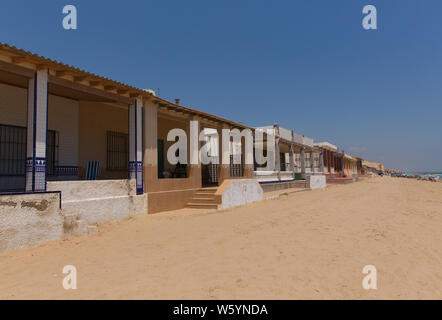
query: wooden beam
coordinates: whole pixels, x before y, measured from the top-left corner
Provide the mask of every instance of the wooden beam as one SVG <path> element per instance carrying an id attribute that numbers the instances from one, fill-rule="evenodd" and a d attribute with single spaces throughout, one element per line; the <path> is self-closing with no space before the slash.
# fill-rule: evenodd
<path id="1" fill-rule="evenodd" d="M 141 94 L 137 93 L 131 92 L 133 93 L 131 93 L 128 95 L 132 98 L 135 98 L 139 96 Z"/>
<path id="2" fill-rule="evenodd" d="M 101 81 L 97 81 L 93 80 L 95 81 L 89 81 L 89 85 L 92 87 L 95 87 L 101 84 Z"/>
<path id="3" fill-rule="evenodd" d="M 88 79 L 88 76 L 75 76 L 74 79 L 75 82 L 79 82 L 84 81 Z"/>
<path id="4" fill-rule="evenodd" d="M 26 61 L 26 57 L 22 57 L 20 56 L 18 57 L 12 57 L 12 62 L 15 64 L 22 63 L 22 62 Z"/>
<path id="5" fill-rule="evenodd" d="M 57 71 L 56 72 L 56 76 L 64 76 L 69 74 L 70 73 L 66 70 L 59 70 Z"/>
<path id="6" fill-rule="evenodd" d="M 109 91 L 113 90 L 117 87 L 116 86 L 112 85 L 105 85 L 104 88 L 104 90 Z"/>
<path id="7" fill-rule="evenodd" d="M 120 95 L 95 88 L 78 83 L 49 75 L 48 82 L 52 84 L 60 86 L 88 94 L 94 95 L 99 97 L 117 102 L 120 102 L 126 104 L 131 104 L 132 100 L 126 97 L 120 96 Z"/>
<path id="8" fill-rule="evenodd" d="M 128 93 L 129 90 L 127 89 L 117 89 L 117 93 L 122 94 L 124 94 Z"/>
<path id="9" fill-rule="evenodd" d="M 37 64 L 36 67 L 37 70 L 42 70 L 50 68 L 46 65 L 44 64 Z"/>
<path id="10" fill-rule="evenodd" d="M 2 61 L 0 61 L 0 70 L 3 71 L 28 78 L 33 78 L 34 76 L 34 70 L 19 66 L 17 66 L 13 64 Z"/>

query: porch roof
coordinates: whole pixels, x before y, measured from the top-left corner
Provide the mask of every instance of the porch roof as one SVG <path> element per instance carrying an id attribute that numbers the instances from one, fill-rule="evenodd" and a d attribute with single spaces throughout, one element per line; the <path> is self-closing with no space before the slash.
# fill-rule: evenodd
<path id="1" fill-rule="evenodd" d="M 337 151 L 338 149 L 338 147 L 328 142 L 317 142 L 319 143 L 314 143 L 315 146 L 318 147 L 328 150 L 333 151 Z"/>
<path id="2" fill-rule="evenodd" d="M 281 142 L 288 145 L 293 144 L 299 147 L 303 147 L 309 150 L 313 149 L 314 143 L 313 144 L 313 139 L 297 133 L 293 131 L 294 135 L 293 136 L 294 140 L 292 142 L 292 130 L 286 128 L 280 127 L 279 128 L 279 134 L 280 142 Z M 265 130 L 274 128 L 274 126 L 264 126 L 262 127 L 258 127 L 255 129 L 260 129 Z"/>
<path id="3" fill-rule="evenodd" d="M 175 111 L 196 116 L 213 121 L 227 124 L 235 128 L 248 129 L 252 128 L 236 122 L 214 115 L 177 104 L 156 96 L 151 90 L 140 89 L 130 85 L 97 75 L 64 63 L 44 57 L 40 55 L 0 42 L 0 71 L 8 71 L 13 70 L 9 67 L 13 65 L 15 74 L 26 77 L 31 77 L 34 70 L 49 69 L 51 81 L 58 87 L 66 87 L 72 91 L 79 86 L 87 88 L 88 94 L 92 95 L 101 91 L 112 101 L 112 97 L 121 102 L 131 102 L 136 98 L 143 98 L 150 99 L 159 106 Z"/>

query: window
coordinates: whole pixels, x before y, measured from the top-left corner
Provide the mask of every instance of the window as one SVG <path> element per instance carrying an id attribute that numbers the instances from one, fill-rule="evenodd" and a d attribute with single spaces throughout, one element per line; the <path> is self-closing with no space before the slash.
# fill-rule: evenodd
<path id="1" fill-rule="evenodd" d="M 25 175 L 27 144 L 27 128 L 23 127 L 6 125 L 0 125 L 0 176 L 23 176 Z M 46 155 L 47 163 L 47 175 L 53 175 L 58 164 L 58 136 L 59 136 L 58 132 L 52 130 L 48 130 Z"/>
<path id="2" fill-rule="evenodd" d="M 129 141 L 128 134 L 109 131 L 107 133 L 107 170 L 112 171 L 119 171 L 128 170 L 129 154 Z"/>

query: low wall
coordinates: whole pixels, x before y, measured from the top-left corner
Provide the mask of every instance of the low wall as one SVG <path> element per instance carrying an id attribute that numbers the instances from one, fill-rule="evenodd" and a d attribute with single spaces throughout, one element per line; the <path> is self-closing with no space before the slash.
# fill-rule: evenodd
<path id="1" fill-rule="evenodd" d="M 177 190 L 169 191 L 155 192 L 151 192 L 147 193 L 147 211 L 149 214 L 172 210 L 181 209 L 185 207 L 192 197 L 194 193 L 199 189 L 195 189 Z"/>
<path id="2" fill-rule="evenodd" d="M 264 192 L 270 192 L 287 189 L 296 188 L 306 188 L 306 181 L 304 180 L 295 180 L 297 181 L 284 182 L 278 183 L 280 182 L 274 183 L 265 183 L 261 184 L 261 186 Z"/>
<path id="3" fill-rule="evenodd" d="M 249 203 L 255 202 L 263 200 L 263 191 L 260 185 L 256 179 L 235 179 L 231 180 L 229 179 L 224 181 L 215 194 L 221 196 L 222 201 L 221 205 L 221 209 L 226 209 L 231 207 L 243 205 Z"/>
<path id="4" fill-rule="evenodd" d="M 278 172 L 276 171 L 254 171 L 253 174 L 253 178 L 257 180 L 259 181 L 257 182 L 279 182 L 278 177 Z M 279 181 L 290 181 L 294 179 L 294 176 L 292 171 L 281 171 L 280 174 L 281 180 Z"/>
<path id="5" fill-rule="evenodd" d="M 314 189 L 325 188 L 326 186 L 326 176 L 324 175 L 308 175 L 306 178 L 306 187 L 310 189 Z"/>
<path id="6" fill-rule="evenodd" d="M 123 180 L 110 180 L 78 181 L 48 182 L 47 185 L 48 190 L 55 191 L 61 191 L 62 201 L 62 212 L 66 215 L 74 215 L 77 220 L 84 220 L 89 224 L 117 220 L 121 220 L 136 214 L 147 213 L 147 198 L 146 194 L 140 195 L 136 195 L 136 189 L 135 180 L 121 179 Z"/>
<path id="7" fill-rule="evenodd" d="M 59 193 L 42 193 L 38 194 L 0 195 L 0 252 L 31 245 L 36 245 L 43 242 L 62 238 L 64 233 L 63 228 L 63 216 L 59 206 L 60 202 Z"/>

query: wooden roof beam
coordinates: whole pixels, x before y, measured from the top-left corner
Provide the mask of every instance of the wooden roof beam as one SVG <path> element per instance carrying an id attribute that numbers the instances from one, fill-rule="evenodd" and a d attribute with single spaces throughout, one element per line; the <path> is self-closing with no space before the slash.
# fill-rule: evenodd
<path id="1" fill-rule="evenodd" d="M 74 76 L 74 82 L 80 82 L 84 81 L 88 79 L 88 76 L 84 75 L 85 76 Z"/>
<path id="2" fill-rule="evenodd" d="M 127 89 L 117 89 L 117 93 L 120 94 L 126 94 L 130 91 Z"/>
<path id="3" fill-rule="evenodd" d="M 96 87 L 101 84 L 101 81 L 93 80 L 91 81 L 89 81 L 89 85 L 92 87 Z"/>
<path id="4" fill-rule="evenodd" d="M 105 91 L 111 91 L 116 89 L 116 86 L 114 85 L 105 85 L 104 88 Z"/>
<path id="5" fill-rule="evenodd" d="M 67 70 L 57 70 L 56 72 L 56 76 L 58 77 L 65 76 L 69 74 L 69 71 Z"/>
<path id="6" fill-rule="evenodd" d="M 26 57 L 20 56 L 15 56 L 17 57 L 12 57 L 12 63 L 17 64 L 21 63 L 26 61 Z"/>

